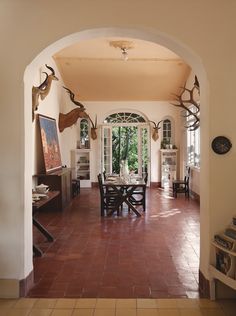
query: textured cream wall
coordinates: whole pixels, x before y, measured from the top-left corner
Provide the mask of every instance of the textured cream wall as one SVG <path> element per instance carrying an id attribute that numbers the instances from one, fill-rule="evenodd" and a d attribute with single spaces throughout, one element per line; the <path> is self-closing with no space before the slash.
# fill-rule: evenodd
<path id="1" fill-rule="evenodd" d="M 236 154 L 234 145 L 236 141 L 235 117 L 236 113 L 235 100 L 235 81 L 236 65 L 235 61 L 236 45 L 235 31 L 236 27 L 236 2 L 232 0 L 225 1 L 217 0 L 178 0 L 139 0 L 102 0 L 98 1 L 82 0 L 64 1 L 60 0 L 40 1 L 20 0 L 3 0 L 0 4 L 1 79 L 0 105 L 1 109 L 0 124 L 1 131 L 0 136 L 1 145 L 0 166 L 0 228 L 1 234 L 0 279 L 21 279 L 27 276 L 32 269 L 31 210 L 31 176 L 32 154 L 28 152 L 32 145 L 31 98 L 30 90 L 25 88 L 23 80 L 25 69 L 40 52 L 53 43 L 70 34 L 92 29 L 103 28 L 99 34 L 107 35 L 122 34 L 155 41 L 172 49 L 189 63 L 199 78 L 201 86 L 202 121 L 201 126 L 202 137 L 201 142 L 202 151 L 201 180 L 201 255 L 200 268 L 207 277 L 208 269 L 210 240 L 214 232 L 223 228 L 235 213 L 235 191 L 234 186 Z M 232 150 L 227 155 L 217 156 L 210 149 L 210 143 L 213 137 L 221 134 L 229 136 L 233 144 Z M 39 55 L 41 64 L 51 50 L 54 52 L 61 42 L 57 43 L 47 49 L 47 53 Z M 39 57 L 30 67 L 38 67 Z M 85 32 L 80 35 L 85 37 L 89 34 Z M 66 38 L 63 45 L 70 39 Z"/>

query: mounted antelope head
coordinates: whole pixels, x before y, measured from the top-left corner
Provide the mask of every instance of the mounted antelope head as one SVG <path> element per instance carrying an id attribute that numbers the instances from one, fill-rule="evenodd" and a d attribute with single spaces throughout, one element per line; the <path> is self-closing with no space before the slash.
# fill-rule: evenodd
<path id="1" fill-rule="evenodd" d="M 152 137 L 155 142 L 159 137 L 158 131 L 161 127 L 159 126 L 160 124 L 163 120 L 162 120 L 157 123 L 153 122 L 155 121 L 150 121 L 149 119 L 149 122 L 154 124 L 153 130 L 152 133 Z"/>
<path id="2" fill-rule="evenodd" d="M 182 115 L 184 117 L 191 119 L 191 122 L 189 123 L 185 126 L 189 131 L 193 131 L 200 127 L 200 104 L 194 99 L 196 91 L 199 95 L 200 93 L 200 88 L 197 76 L 195 76 L 195 81 L 192 89 L 188 89 L 184 86 L 185 87 L 181 87 L 182 91 L 180 95 L 175 94 L 176 100 L 176 101 L 180 103 L 177 104 L 171 103 L 173 105 L 184 109 Z M 187 91 L 189 95 L 189 99 L 183 99 L 183 95 Z"/>
<path id="3" fill-rule="evenodd" d="M 34 113 L 38 108 L 39 102 L 39 97 L 40 97 L 42 101 L 48 94 L 50 90 L 51 84 L 53 80 L 57 80 L 59 79 L 55 76 L 55 72 L 54 69 L 46 64 L 45 63 L 46 68 L 47 68 L 51 71 L 51 75 L 50 73 L 49 76 L 47 72 L 43 72 L 46 76 L 45 80 L 37 87 L 33 86 L 32 89 L 32 121 L 33 121 L 35 116 Z"/>
<path id="4" fill-rule="evenodd" d="M 95 125 L 93 122 L 91 118 L 90 117 L 89 115 L 89 119 L 92 125 L 91 130 L 91 137 L 93 140 L 97 139 L 97 132 L 96 134 L 97 126 L 97 114 L 95 120 Z"/>
<path id="5" fill-rule="evenodd" d="M 85 108 L 83 104 L 78 101 L 74 100 L 75 95 L 74 94 L 71 90 L 65 87 L 63 87 L 68 93 L 70 96 L 71 101 L 79 108 L 76 108 L 67 113 L 68 114 L 59 113 L 59 131 L 62 132 L 63 132 L 64 129 L 71 126 L 77 122 L 78 118 L 89 118 L 88 114 L 85 112 Z"/>

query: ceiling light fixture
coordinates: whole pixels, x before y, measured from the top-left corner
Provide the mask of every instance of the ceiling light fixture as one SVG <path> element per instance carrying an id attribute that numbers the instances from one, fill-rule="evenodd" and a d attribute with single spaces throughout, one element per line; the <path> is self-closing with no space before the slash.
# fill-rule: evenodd
<path id="1" fill-rule="evenodd" d="M 124 61 L 127 61 L 128 59 L 128 53 L 126 48 L 121 48 L 122 53 L 122 57 Z"/>
<path id="2" fill-rule="evenodd" d="M 130 41 L 111 41 L 109 42 L 110 46 L 117 48 L 119 48 L 121 51 L 122 56 L 121 54 L 123 60 L 126 61 L 128 60 L 128 50 L 132 48 L 133 48 L 133 43 Z"/>

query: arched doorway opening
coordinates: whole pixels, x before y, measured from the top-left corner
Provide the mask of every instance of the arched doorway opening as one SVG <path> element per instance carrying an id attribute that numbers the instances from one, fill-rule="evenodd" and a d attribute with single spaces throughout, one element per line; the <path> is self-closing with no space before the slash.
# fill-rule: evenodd
<path id="1" fill-rule="evenodd" d="M 174 51 L 186 61 L 192 68 L 197 75 L 201 86 L 201 103 L 202 107 L 201 116 L 207 118 L 207 96 L 208 92 L 207 87 L 207 79 L 205 71 L 200 59 L 197 55 L 177 40 L 171 38 L 167 35 L 162 33 L 152 33 L 128 29 L 104 28 L 106 29 L 98 29 L 79 32 L 68 36 L 54 43 L 48 47 L 37 56 L 26 69 L 24 77 L 25 87 L 25 107 L 24 111 L 25 121 L 25 146 L 24 150 L 26 159 L 25 164 L 32 165 L 32 146 L 33 140 L 31 130 L 31 91 L 34 74 L 47 58 L 63 48 L 74 43 L 88 39 L 106 36 L 126 36 L 145 40 L 160 44 Z M 208 184 L 203 185 L 201 181 L 201 209 L 204 209 L 204 213 L 201 212 L 201 240 L 205 240 L 209 238 L 208 232 L 209 228 L 208 217 Z M 25 175 L 25 202 L 26 207 L 31 207 L 31 197 L 29 193 L 31 190 L 31 186 L 29 187 L 32 175 L 30 170 L 26 170 Z M 200 269 L 207 277 L 209 249 L 201 246 Z M 201 169 L 204 174 L 208 174 L 208 170 L 206 166 L 208 165 L 208 159 L 207 155 L 204 155 L 204 145 L 202 145 L 201 151 L 202 155 L 201 160 Z M 208 127 L 205 123 L 201 129 L 201 138 L 208 133 Z M 32 245 L 28 242 L 26 246 L 30 249 Z M 31 257 L 28 262 L 32 262 Z M 24 229 L 31 229 L 29 227 Z"/>

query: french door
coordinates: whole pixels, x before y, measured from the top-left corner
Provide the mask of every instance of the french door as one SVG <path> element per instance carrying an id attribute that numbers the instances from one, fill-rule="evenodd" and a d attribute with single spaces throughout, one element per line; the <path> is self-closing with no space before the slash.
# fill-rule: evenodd
<path id="1" fill-rule="evenodd" d="M 115 165 L 115 159 L 113 159 L 115 154 L 114 146 L 115 138 L 114 136 L 116 131 L 116 138 L 119 137 L 119 133 L 117 133 L 117 128 L 121 127 L 123 131 L 127 128 L 131 128 L 136 138 L 135 145 L 138 148 L 134 148 L 133 144 L 133 152 L 129 152 L 128 155 L 133 157 L 133 164 L 136 166 L 135 169 L 139 176 L 141 176 L 145 173 L 148 173 L 150 176 L 150 128 L 148 124 L 129 124 L 123 124 L 103 125 L 102 128 L 101 138 L 102 150 L 102 162 L 101 166 L 103 172 L 105 170 L 107 174 L 116 173 L 117 169 Z"/>

